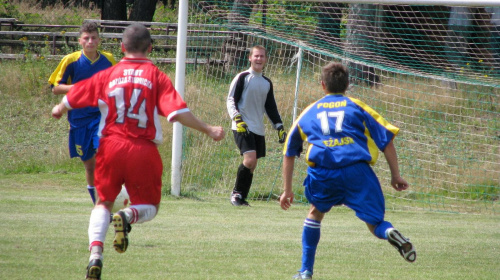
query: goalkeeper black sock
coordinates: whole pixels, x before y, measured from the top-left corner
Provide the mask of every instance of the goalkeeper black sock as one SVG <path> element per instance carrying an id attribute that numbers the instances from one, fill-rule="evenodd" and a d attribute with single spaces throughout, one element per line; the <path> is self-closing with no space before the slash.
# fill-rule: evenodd
<path id="1" fill-rule="evenodd" d="M 238 168 L 235 185 L 233 191 L 233 193 L 238 193 L 242 195 L 242 198 L 245 198 L 245 192 L 247 195 L 250 188 L 250 187 L 253 175 L 250 169 L 246 167 L 242 164 L 241 163 L 239 167 Z"/>
<path id="2" fill-rule="evenodd" d="M 251 187 L 253 177 L 253 173 L 249 173 L 247 179 L 246 183 L 244 187 L 244 189 L 242 193 L 242 198 L 245 199 L 247 198 L 249 191 Z"/>

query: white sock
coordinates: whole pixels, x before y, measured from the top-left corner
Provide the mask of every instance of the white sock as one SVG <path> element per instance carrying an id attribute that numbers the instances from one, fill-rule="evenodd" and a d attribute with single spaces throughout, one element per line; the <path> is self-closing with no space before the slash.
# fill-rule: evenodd
<path id="1" fill-rule="evenodd" d="M 391 227 L 386 229 L 385 234 L 386 238 L 389 236 L 389 232 L 395 228 Z"/>
<path id="2" fill-rule="evenodd" d="M 151 220 L 155 217 L 157 213 L 156 208 L 154 205 L 134 205 L 122 210 L 126 213 L 129 223 L 133 224 L 134 223 L 143 223 Z"/>
<path id="3" fill-rule="evenodd" d="M 103 248 L 99 246 L 93 246 L 91 249 L 89 260 L 89 262 L 94 259 L 100 259 L 101 261 L 103 260 L 103 256 L 102 254 Z"/>
<path id="4" fill-rule="evenodd" d="M 110 223 L 110 212 L 106 209 L 101 207 L 97 207 L 92 210 L 90 218 L 88 231 L 89 241 L 89 246 L 92 242 L 97 241 L 104 243 L 105 239 Z"/>

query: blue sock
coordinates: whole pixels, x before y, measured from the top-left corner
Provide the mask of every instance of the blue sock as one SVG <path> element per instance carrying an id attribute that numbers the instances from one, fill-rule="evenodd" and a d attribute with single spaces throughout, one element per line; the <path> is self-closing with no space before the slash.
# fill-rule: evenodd
<path id="1" fill-rule="evenodd" d="M 374 231 L 375 234 L 378 238 L 383 239 L 387 239 L 386 232 L 387 229 L 393 227 L 391 223 L 386 221 L 384 221 L 377 225 Z"/>
<path id="2" fill-rule="evenodd" d="M 92 200 L 94 205 L 95 205 L 96 201 L 95 196 L 95 187 L 93 186 L 88 185 L 87 188 Z"/>
<path id="3" fill-rule="evenodd" d="M 306 218 L 304 222 L 303 232 L 302 237 L 302 266 L 299 272 L 304 272 L 306 269 L 312 273 L 315 260 L 316 249 L 320 239 L 320 232 L 321 222 Z"/>

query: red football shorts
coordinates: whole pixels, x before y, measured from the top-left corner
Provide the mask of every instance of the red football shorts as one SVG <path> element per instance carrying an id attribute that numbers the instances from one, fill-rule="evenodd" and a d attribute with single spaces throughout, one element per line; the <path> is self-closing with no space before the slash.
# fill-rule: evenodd
<path id="1" fill-rule="evenodd" d="M 100 145 L 96 156 L 95 185 L 98 194 L 101 201 L 114 201 L 121 190 L 122 184 L 125 184 L 132 205 L 145 204 L 151 204 L 155 205 L 160 203 L 162 182 L 161 180 L 163 168 L 162 161 L 156 145 L 152 141 L 143 139 L 127 139 L 115 137 L 105 137 L 100 139 Z"/>

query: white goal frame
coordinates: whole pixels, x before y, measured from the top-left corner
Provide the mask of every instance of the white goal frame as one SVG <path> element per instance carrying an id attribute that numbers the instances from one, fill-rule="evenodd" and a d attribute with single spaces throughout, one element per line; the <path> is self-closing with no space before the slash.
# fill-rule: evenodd
<path id="1" fill-rule="evenodd" d="M 477 6 L 496 7 L 500 6 L 500 0 L 409 0 L 321 0 L 286 0 L 290 2 L 313 2 L 324 3 L 328 2 L 335 3 L 377 4 L 396 5 L 418 5 L 471 6 Z M 183 98 L 184 97 L 185 83 L 185 75 L 187 36 L 188 14 L 189 0 L 179 0 L 178 25 L 178 31 L 176 61 L 175 88 Z M 182 125 L 176 121 L 173 126 L 172 152 L 171 181 L 171 194 L 175 196 L 180 196 L 182 172 L 182 148 L 183 138 Z M 300 71 L 300 62 L 297 71 L 298 78 Z M 296 113 L 294 111 L 294 119 Z"/>

